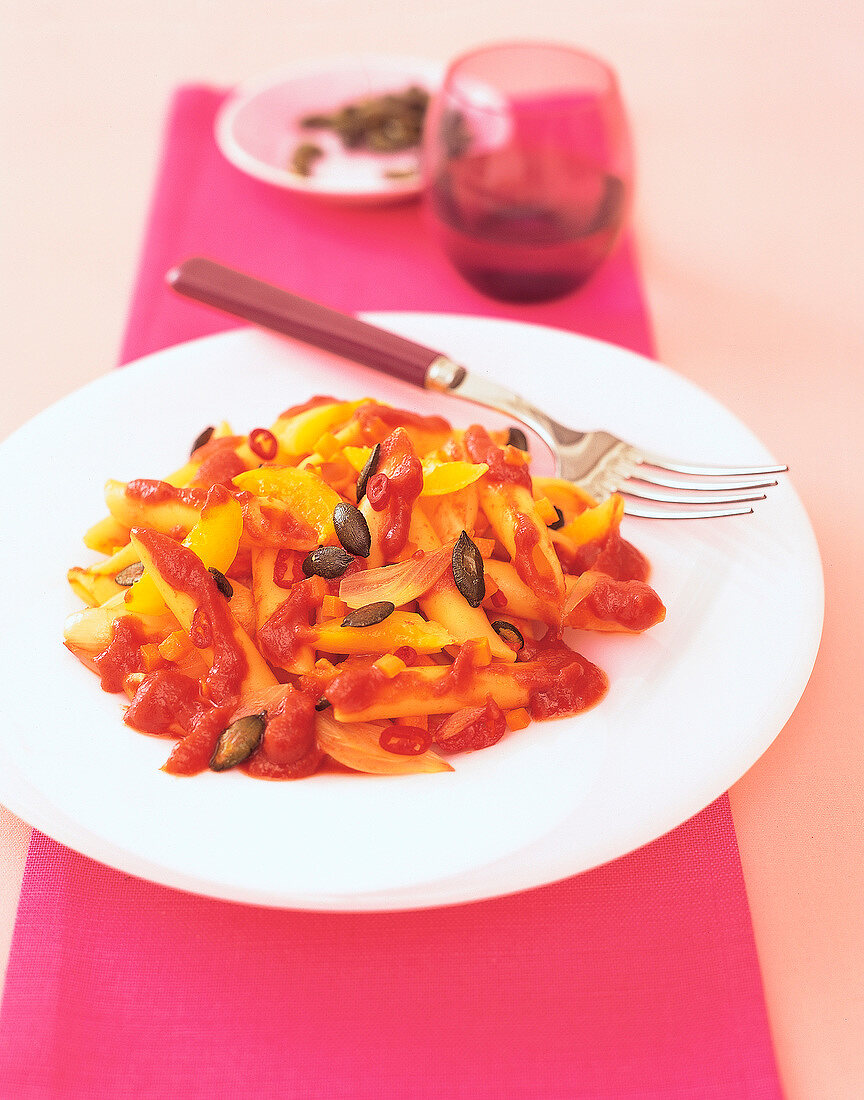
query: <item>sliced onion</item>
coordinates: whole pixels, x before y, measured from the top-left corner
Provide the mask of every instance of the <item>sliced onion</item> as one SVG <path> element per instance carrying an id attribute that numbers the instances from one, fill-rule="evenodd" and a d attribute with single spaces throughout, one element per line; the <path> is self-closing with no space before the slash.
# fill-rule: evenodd
<path id="1" fill-rule="evenodd" d="M 318 747 L 338 762 L 356 771 L 374 774 L 395 775 L 452 771 L 452 767 L 433 752 L 429 751 L 414 756 L 400 755 L 390 752 L 380 746 L 380 736 L 390 723 L 384 721 L 372 722 L 338 722 L 330 710 L 316 713 L 316 735 Z"/>
<path id="2" fill-rule="evenodd" d="M 481 706 L 463 708 L 449 715 L 446 720 L 439 725 L 435 732 L 435 743 L 446 747 L 446 741 L 462 731 L 472 722 L 484 714 L 486 708 L 485 704 Z"/>
<path id="3" fill-rule="evenodd" d="M 395 565 L 360 571 L 343 578 L 339 590 L 339 596 L 350 608 L 355 609 L 374 602 L 389 601 L 396 607 L 400 607 L 420 597 L 436 583 L 450 565 L 452 554 L 452 543 L 416 559 L 412 558 Z"/>

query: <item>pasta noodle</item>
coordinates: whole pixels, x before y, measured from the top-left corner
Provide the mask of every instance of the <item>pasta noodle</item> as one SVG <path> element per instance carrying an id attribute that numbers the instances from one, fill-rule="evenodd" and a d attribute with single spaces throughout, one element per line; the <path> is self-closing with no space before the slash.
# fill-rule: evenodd
<path id="1" fill-rule="evenodd" d="M 605 673 L 571 648 L 572 630 L 638 633 L 664 620 L 666 608 L 648 583 L 649 563 L 619 534 L 624 502 L 616 495 L 598 504 L 577 486 L 557 478 L 532 478 L 522 433 L 490 432 L 478 425 L 456 431 L 439 416 L 422 416 L 375 402 L 316 397 L 279 415 L 271 425 L 239 436 L 226 423 L 201 434 L 185 464 L 169 476 L 106 483 L 107 516 L 85 533 L 84 544 L 103 555 L 96 564 L 69 569 L 69 584 L 86 605 L 66 620 L 64 645 L 112 691 L 127 694 L 126 725 L 174 741 L 163 770 L 179 776 L 237 768 L 256 778 L 295 779 L 333 768 L 384 775 L 449 771 L 457 753 L 484 749 L 542 719 L 575 714 L 599 703 L 608 688 Z"/>

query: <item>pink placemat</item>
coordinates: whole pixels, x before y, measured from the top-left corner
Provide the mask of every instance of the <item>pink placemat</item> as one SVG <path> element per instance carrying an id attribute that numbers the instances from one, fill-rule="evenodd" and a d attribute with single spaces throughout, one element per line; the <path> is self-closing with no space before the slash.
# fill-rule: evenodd
<path id="1" fill-rule="evenodd" d="M 725 796 L 664 838 L 593 872 L 512 897 L 414 913 L 330 914 L 287 912 L 214 901 L 148 883 L 100 865 L 34 832 L 29 853 L 0 1019 L 0 1097 L 94 1098 L 198 1097 L 373 1098 L 763 1098 L 780 1096 L 746 896 L 728 803 Z M 569 328 L 650 354 L 652 346 L 631 245 L 625 243 L 584 291 L 558 303 L 518 308 L 492 303 L 463 284 L 427 239 L 418 205 L 352 210 L 312 202 L 254 183 L 223 162 L 212 141 L 212 121 L 222 93 L 190 86 L 174 99 L 122 360 L 231 326 L 228 320 L 175 297 L 164 286 L 164 271 L 187 254 L 207 254 L 342 309 L 420 309 L 512 317 Z"/>

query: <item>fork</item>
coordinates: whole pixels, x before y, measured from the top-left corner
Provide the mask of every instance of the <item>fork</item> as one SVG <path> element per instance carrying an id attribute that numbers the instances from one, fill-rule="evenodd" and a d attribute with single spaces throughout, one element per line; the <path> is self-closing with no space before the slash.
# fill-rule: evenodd
<path id="1" fill-rule="evenodd" d="M 468 371 L 445 354 L 294 294 L 204 257 L 191 257 L 167 272 L 167 283 L 179 294 L 265 328 L 299 339 L 417 386 L 458 397 L 511 415 L 536 433 L 552 451 L 557 475 L 580 485 L 599 502 L 615 492 L 622 493 L 628 514 L 655 519 L 689 519 L 722 517 L 752 513 L 752 503 L 766 498 L 761 490 L 778 485 L 773 475 L 787 471 L 786 465 L 720 466 L 679 462 L 634 445 L 604 430 L 580 432 L 565 426 L 514 392 Z"/>

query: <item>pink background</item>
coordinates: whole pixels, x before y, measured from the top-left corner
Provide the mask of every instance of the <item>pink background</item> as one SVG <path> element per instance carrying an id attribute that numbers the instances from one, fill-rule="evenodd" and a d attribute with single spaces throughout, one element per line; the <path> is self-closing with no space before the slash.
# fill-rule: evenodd
<path id="1" fill-rule="evenodd" d="M 7 433 L 42 406 L 108 369 L 116 358 L 169 89 L 194 77 L 225 83 L 311 55 L 382 49 L 442 59 L 481 40 L 522 35 L 565 38 L 602 52 L 618 69 L 632 118 L 640 169 L 636 227 L 660 359 L 715 394 L 788 461 L 822 546 L 827 582 L 826 633 L 820 658 L 803 702 L 771 750 L 730 792 L 780 1070 L 789 1097 L 856 1096 L 864 1079 L 864 946 L 862 942 L 864 765 L 860 734 L 864 686 L 860 672 L 864 610 L 855 572 L 861 559 L 864 523 L 857 499 L 864 349 L 859 293 L 864 281 L 861 132 L 864 100 L 859 51 L 864 25 L 860 3 L 833 10 L 809 0 L 801 4 L 642 4 L 570 4 L 548 0 L 534 6 L 473 2 L 420 8 L 405 20 L 403 4 L 379 0 L 361 8 L 341 0 L 308 4 L 302 13 L 251 0 L 182 8 L 160 1 L 123 8 L 95 0 L 67 9 L 21 8 L 0 46 L 8 88 L 2 104 L 5 148 L 15 150 L 14 172 L 5 167 L 0 198 L 6 246 L 2 297 L 14 324 L 7 346 L 0 430 Z M 11 931 L 27 829 L 5 814 L 0 825 L 6 937 Z"/>

